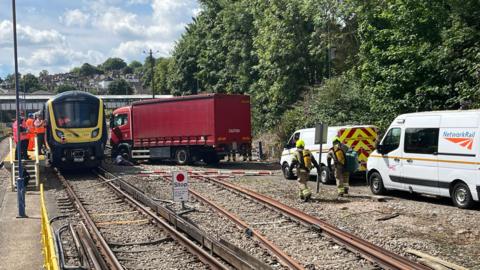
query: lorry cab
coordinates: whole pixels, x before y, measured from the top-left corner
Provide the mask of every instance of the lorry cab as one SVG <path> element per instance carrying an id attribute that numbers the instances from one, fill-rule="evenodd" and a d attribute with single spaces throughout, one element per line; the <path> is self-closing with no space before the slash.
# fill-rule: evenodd
<path id="1" fill-rule="evenodd" d="M 280 162 L 285 179 L 293 179 L 295 172 L 289 169 L 296 149 L 295 145 L 296 141 L 300 139 L 304 140 L 306 149 L 310 150 L 317 162 L 321 165 L 322 171 L 320 175 L 320 181 L 325 184 L 333 183 L 334 179 L 328 169 L 327 164 L 327 155 L 328 151 L 332 146 L 332 142 L 335 137 L 338 137 L 343 143 L 347 145 L 358 153 L 359 161 L 359 171 L 363 173 L 366 169 L 366 163 L 369 155 L 374 150 L 377 139 L 377 134 L 378 128 L 370 125 L 360 125 L 356 126 L 340 126 L 328 127 L 326 144 L 322 144 L 321 159 L 320 156 L 320 145 L 314 143 L 315 133 L 315 128 L 311 128 L 298 130 L 293 133 L 288 141 L 285 145 L 282 153 Z M 317 171 L 314 167 L 310 172 L 311 175 L 317 175 Z"/>
<path id="2" fill-rule="evenodd" d="M 130 147 L 132 140 L 131 114 L 131 107 L 122 107 L 115 110 L 112 114 L 110 118 L 110 131 L 111 129 L 110 145 L 113 147 L 111 152 L 123 154 L 123 153 L 130 154 Z"/>
<path id="3" fill-rule="evenodd" d="M 368 160 L 367 180 L 371 190 L 375 194 L 382 194 L 389 190 L 402 190 L 416 193 L 450 197 L 455 205 L 461 208 L 469 208 L 473 206 L 474 202 L 479 200 L 480 182 L 480 157 L 479 153 L 480 111 L 445 111 L 441 112 L 425 112 L 400 115 L 393 121 L 379 144 Z"/>

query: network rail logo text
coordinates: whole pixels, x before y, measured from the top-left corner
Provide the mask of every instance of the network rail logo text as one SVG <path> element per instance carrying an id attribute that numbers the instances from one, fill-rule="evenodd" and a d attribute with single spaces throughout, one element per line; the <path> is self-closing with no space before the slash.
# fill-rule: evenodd
<path id="1" fill-rule="evenodd" d="M 464 131 L 460 132 L 443 131 L 443 138 L 458 145 L 469 150 L 472 150 L 474 138 L 475 138 L 475 132 Z"/>

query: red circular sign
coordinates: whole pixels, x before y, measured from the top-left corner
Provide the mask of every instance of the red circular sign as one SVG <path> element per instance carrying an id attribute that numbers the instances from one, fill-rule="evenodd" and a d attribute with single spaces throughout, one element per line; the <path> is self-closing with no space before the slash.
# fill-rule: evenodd
<path id="1" fill-rule="evenodd" d="M 183 182 L 185 179 L 185 175 L 183 174 L 177 174 L 176 179 L 178 182 Z"/>

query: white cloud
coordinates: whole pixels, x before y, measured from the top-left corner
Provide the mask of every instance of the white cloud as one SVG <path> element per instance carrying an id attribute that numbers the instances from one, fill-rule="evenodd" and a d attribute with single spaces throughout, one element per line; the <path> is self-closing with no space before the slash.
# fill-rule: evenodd
<path id="1" fill-rule="evenodd" d="M 118 47 L 114 48 L 111 52 L 111 56 L 116 57 L 120 57 L 125 59 L 128 61 L 145 58 L 147 55 L 143 53 L 151 49 L 156 52 L 155 57 L 161 56 L 164 57 L 169 55 L 174 46 L 174 42 L 161 42 L 143 41 L 135 40 L 133 41 L 122 42 Z"/>
<path id="2" fill-rule="evenodd" d="M 96 25 L 107 31 L 111 31 L 116 34 L 131 35 L 141 35 L 145 32 L 144 26 L 139 24 L 137 20 L 137 15 L 132 13 L 127 12 L 119 8 L 111 7 L 99 16 L 96 20 Z"/>
<path id="3" fill-rule="evenodd" d="M 59 18 L 61 23 L 62 22 L 67 26 L 74 26 L 76 25 L 81 26 L 85 26 L 88 22 L 90 16 L 87 14 L 78 9 L 74 9 L 72 10 L 68 10 Z"/>
<path id="4" fill-rule="evenodd" d="M 128 4 L 130 5 L 141 4 L 147 4 L 151 1 L 149 0 L 128 0 Z"/>
<path id="5" fill-rule="evenodd" d="M 50 30 L 42 30 L 34 28 L 30 26 L 24 26 L 17 23 L 17 38 L 19 45 L 23 46 L 36 44 L 37 45 L 45 44 L 50 43 L 62 43 L 65 41 L 65 37 L 57 31 L 52 29 Z M 12 25 L 11 21 L 4 20 L 0 22 L 0 46 L 10 46 L 13 42 L 13 34 Z"/>
<path id="6" fill-rule="evenodd" d="M 73 67 L 81 65 L 83 63 L 88 62 L 93 64 L 97 64 L 104 60 L 105 56 L 100 52 L 92 50 L 88 50 L 85 52 L 78 51 L 66 46 L 56 46 L 49 48 L 43 48 L 33 51 L 29 57 L 19 57 L 19 65 L 23 67 L 21 69 L 27 71 L 32 70 L 38 71 L 40 68 L 55 72 L 63 72 L 67 71 Z"/>
<path id="7" fill-rule="evenodd" d="M 177 36 L 179 32 L 183 31 L 187 23 L 190 22 L 191 18 L 199 12 L 197 6 L 197 0 L 153 0 L 151 5 L 153 10 L 152 18 L 154 27 L 153 28 L 154 31 L 164 34 L 168 34 L 172 37 Z"/>

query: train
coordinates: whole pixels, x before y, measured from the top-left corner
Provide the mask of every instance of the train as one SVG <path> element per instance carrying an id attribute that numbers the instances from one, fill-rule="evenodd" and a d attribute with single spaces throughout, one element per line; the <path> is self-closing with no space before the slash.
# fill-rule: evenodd
<path id="1" fill-rule="evenodd" d="M 52 166 L 61 169 L 92 168 L 99 166 L 104 158 L 104 151 L 106 143 L 108 139 L 108 133 L 105 116 L 104 102 L 101 99 L 89 93 L 78 91 L 68 91 L 57 95 L 47 101 L 45 105 L 42 113 L 46 122 L 46 132 L 45 136 L 46 152 L 46 156 Z"/>

